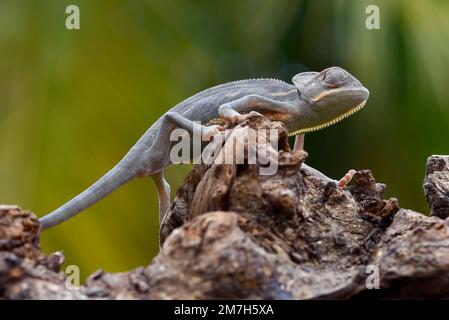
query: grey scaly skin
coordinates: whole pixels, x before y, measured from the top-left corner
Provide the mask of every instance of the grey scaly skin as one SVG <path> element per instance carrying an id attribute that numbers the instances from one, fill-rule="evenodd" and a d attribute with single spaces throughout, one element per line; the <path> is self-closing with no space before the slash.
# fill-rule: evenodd
<path id="1" fill-rule="evenodd" d="M 176 105 L 154 123 L 144 134 L 116 166 L 86 190 L 59 208 L 39 220 L 43 230 L 63 222 L 84 210 L 109 194 L 125 183 L 137 177 L 151 176 L 157 188 L 159 197 L 159 221 L 161 222 L 170 204 L 170 187 L 164 178 L 163 171 L 170 163 L 170 134 L 175 127 L 183 128 L 192 133 L 195 126 L 201 129 L 204 136 L 210 137 L 224 128 L 217 124 L 224 119 L 235 123 L 247 118 L 247 113 L 254 111 L 264 114 L 273 119 L 284 122 L 291 135 L 296 135 L 295 148 L 302 148 L 305 133 L 321 129 L 340 121 L 363 107 L 369 96 L 369 91 L 354 77 L 346 71 L 338 67 L 332 67 L 319 72 L 307 72 L 298 74 L 292 78 L 293 84 L 273 79 L 254 79 L 231 82 L 216 86 L 200 92 Z M 341 188 L 352 178 L 355 171 L 351 170 L 338 183 Z M 325 179 L 332 180 L 304 164 L 304 168 L 311 170 Z M 198 121 L 206 126 L 191 122 Z"/>

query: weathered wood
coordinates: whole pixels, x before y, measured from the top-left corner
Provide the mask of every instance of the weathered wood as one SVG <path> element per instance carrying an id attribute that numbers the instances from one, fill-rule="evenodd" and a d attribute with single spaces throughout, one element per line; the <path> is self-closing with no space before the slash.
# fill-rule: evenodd
<path id="1" fill-rule="evenodd" d="M 0 298 L 17 299 L 55 298 L 60 299 L 120 298 L 139 299 L 213 299 L 221 298 L 298 299 L 370 297 L 377 298 L 411 298 L 422 297 L 447 298 L 449 291 L 448 275 L 449 267 L 449 223 L 436 217 L 430 217 L 398 207 L 397 199 L 383 200 L 385 185 L 376 183 L 369 170 L 358 171 L 349 187 L 340 190 L 333 182 L 326 182 L 301 167 L 307 156 L 305 151 L 291 151 L 287 141 L 287 133 L 283 125 L 255 115 L 235 128 L 233 133 L 237 135 L 247 128 L 271 128 L 279 131 L 278 171 L 272 176 L 261 176 L 258 163 L 196 165 L 181 186 L 161 228 L 161 251 L 148 266 L 117 274 L 96 271 L 78 291 L 65 287 L 65 275 L 58 270 L 64 259 L 60 252 L 46 257 L 39 249 L 38 222 L 32 213 L 22 211 L 16 207 L 0 207 Z M 367 267 L 379 268 L 380 290 L 367 290 Z M 447 175 L 447 166 L 439 171 Z"/>
<path id="2" fill-rule="evenodd" d="M 439 217 L 443 219 L 447 218 L 449 215 L 449 156 L 433 155 L 427 159 L 426 174 L 423 186 L 426 198 L 431 210 L 431 215 Z"/>

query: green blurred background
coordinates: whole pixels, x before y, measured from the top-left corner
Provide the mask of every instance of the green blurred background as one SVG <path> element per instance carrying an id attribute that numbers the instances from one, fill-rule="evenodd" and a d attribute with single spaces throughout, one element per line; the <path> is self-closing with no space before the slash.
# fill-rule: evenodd
<path id="1" fill-rule="evenodd" d="M 373 170 L 376 180 L 388 184 L 388 196 L 399 197 L 401 206 L 428 213 L 421 188 L 426 158 L 432 154 L 449 154 L 449 102 L 448 75 L 449 55 L 449 1 L 406 0 L 402 1 L 293 1 L 289 0 L 263 1 L 150 1 L 0 0 L 0 203 L 17 204 L 42 216 L 83 190 L 113 166 L 156 119 L 174 104 L 204 88 L 228 81 L 251 77 L 273 77 L 289 81 L 294 74 L 308 70 L 319 70 L 334 65 L 342 66 L 359 78 L 372 92 L 366 108 L 347 120 L 323 131 L 306 136 L 306 150 L 310 153 L 309 163 L 332 177 L 339 177 L 350 168 Z M 148 263 L 158 251 L 157 198 L 151 179 L 140 179 L 129 184 L 75 218 L 43 234 L 42 245 L 46 251 L 64 250 L 68 263 L 80 265 L 83 278 L 99 267 L 109 271 L 122 271 Z M 65 28 L 65 7 L 70 4 L 78 5 L 81 12 L 81 29 L 70 31 Z M 381 30 L 367 30 L 365 7 L 374 3 L 380 7 Z M 187 165 L 168 168 L 167 177 L 174 193 L 190 169 Z"/>

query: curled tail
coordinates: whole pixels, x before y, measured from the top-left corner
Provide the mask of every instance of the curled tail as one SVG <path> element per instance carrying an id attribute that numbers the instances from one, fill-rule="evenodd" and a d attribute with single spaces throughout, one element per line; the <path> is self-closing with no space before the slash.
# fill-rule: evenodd
<path id="1" fill-rule="evenodd" d="M 74 216 L 92 205 L 111 193 L 119 187 L 134 178 L 135 174 L 129 168 L 123 167 L 121 163 L 117 165 L 91 186 L 83 192 L 54 211 L 39 219 L 43 231 L 44 230 L 60 223 Z"/>

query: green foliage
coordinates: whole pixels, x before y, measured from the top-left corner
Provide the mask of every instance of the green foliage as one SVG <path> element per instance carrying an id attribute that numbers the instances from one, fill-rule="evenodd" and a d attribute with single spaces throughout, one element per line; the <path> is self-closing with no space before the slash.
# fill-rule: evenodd
<path id="1" fill-rule="evenodd" d="M 339 65 L 350 71 L 370 89 L 371 97 L 364 110 L 334 127 L 306 136 L 306 149 L 310 154 L 309 163 L 331 176 L 339 177 L 350 168 L 370 168 L 378 180 L 388 184 L 388 195 L 399 197 L 401 206 L 427 212 L 421 189 L 425 160 L 429 154 L 448 154 L 449 94 L 446 68 L 449 64 L 449 1 L 290 1 L 118 1 L 2 0 L 0 7 L 0 203 L 16 203 L 41 215 L 49 212 L 87 187 L 116 163 L 150 125 L 172 105 L 202 89 L 222 82 L 249 77 L 276 77 L 288 81 L 297 71 L 320 70 L 331 65 Z M 77 217 L 43 234 L 43 247 L 48 251 L 64 249 L 69 263 L 79 265 L 84 276 L 101 267 L 109 271 L 120 271 L 148 263 L 157 252 L 157 196 L 150 179 L 133 181 Z M 70 4 L 78 4 L 81 11 L 81 30 L 65 29 L 65 7 Z M 381 30 L 365 29 L 365 8 L 370 3 L 380 7 Z M 189 166 L 177 166 L 168 169 L 168 179 L 175 191 L 189 170 Z"/>

